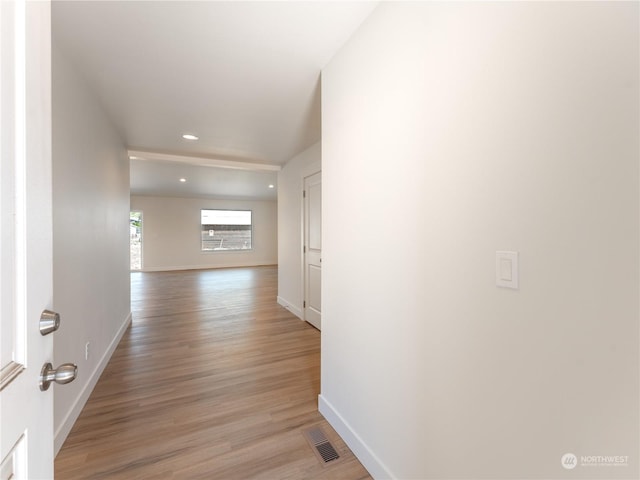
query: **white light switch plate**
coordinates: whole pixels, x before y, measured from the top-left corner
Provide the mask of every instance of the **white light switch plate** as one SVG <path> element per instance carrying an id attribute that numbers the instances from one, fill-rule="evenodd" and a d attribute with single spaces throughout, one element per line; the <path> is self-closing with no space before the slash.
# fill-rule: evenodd
<path id="1" fill-rule="evenodd" d="M 515 289 L 519 289 L 518 282 L 518 252 L 512 251 L 496 251 L 496 286 L 501 287 Z"/>

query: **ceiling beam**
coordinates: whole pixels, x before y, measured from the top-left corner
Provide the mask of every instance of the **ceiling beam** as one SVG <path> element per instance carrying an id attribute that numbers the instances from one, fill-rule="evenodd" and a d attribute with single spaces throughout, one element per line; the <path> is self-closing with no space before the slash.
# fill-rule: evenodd
<path id="1" fill-rule="evenodd" d="M 137 150 L 128 150 L 129 159 L 134 160 L 163 161 L 199 166 L 203 166 L 234 169 L 241 170 L 266 171 L 280 171 L 282 166 L 274 164 L 253 163 L 241 161 L 220 159 L 207 157 L 190 156 L 162 153 Z"/>

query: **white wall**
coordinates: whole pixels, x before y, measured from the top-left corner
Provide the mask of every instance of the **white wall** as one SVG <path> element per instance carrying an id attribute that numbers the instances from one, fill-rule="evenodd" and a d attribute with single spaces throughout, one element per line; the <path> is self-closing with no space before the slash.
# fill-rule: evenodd
<path id="1" fill-rule="evenodd" d="M 639 366 L 639 4 L 599 2 L 393 3 L 382 3 L 323 71 L 323 304 L 321 409 L 377 478 L 393 477 L 402 479 L 639 478 Z M 495 252 L 499 250 L 520 251 L 520 290 L 495 287 Z M 562 468 L 560 458 L 568 452 L 581 456 L 628 455 L 628 466 L 577 467 L 573 472 Z"/>
<path id="2" fill-rule="evenodd" d="M 131 196 L 131 209 L 143 211 L 143 271 L 154 271 L 266 265 L 277 264 L 277 210 L 275 201 L 247 201 L 147 196 Z M 202 252 L 200 236 L 201 209 L 239 209 L 252 210 L 253 231 L 252 250 L 232 252 Z"/>
<path id="3" fill-rule="evenodd" d="M 321 170 L 321 144 L 318 142 L 293 158 L 286 164 L 278 174 L 278 302 L 287 308 L 300 318 L 303 318 L 303 300 L 304 294 L 302 258 L 302 194 L 304 177 Z"/>
<path id="4" fill-rule="evenodd" d="M 78 377 L 73 383 L 55 388 L 54 407 L 55 451 L 59 450 L 130 320 L 129 243 L 129 165 L 124 145 L 93 94 L 62 53 L 56 48 L 54 38 L 53 61 L 53 254 L 54 308 L 61 316 L 61 327 L 54 335 L 54 364 L 72 362 L 78 364 Z M 85 342 L 90 342 L 89 359 L 85 360 Z"/>

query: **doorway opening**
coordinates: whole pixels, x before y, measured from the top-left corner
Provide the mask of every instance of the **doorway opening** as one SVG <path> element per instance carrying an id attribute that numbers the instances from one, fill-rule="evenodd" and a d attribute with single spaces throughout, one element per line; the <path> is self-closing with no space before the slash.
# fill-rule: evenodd
<path id="1" fill-rule="evenodd" d="M 133 271 L 138 271 L 142 269 L 142 211 L 130 211 L 130 269 Z"/>

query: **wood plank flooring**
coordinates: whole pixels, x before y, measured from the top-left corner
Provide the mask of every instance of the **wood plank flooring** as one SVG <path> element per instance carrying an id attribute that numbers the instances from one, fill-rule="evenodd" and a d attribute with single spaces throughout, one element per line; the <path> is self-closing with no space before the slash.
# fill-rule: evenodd
<path id="1" fill-rule="evenodd" d="M 276 479 L 336 479 L 355 480 L 372 478 L 317 411 L 320 375 L 320 333 L 276 303 L 277 267 L 249 268 L 176 272 L 132 273 L 132 326 L 125 334 L 55 461 L 55 479 Z M 325 465 L 319 462 L 302 434 L 303 429 L 320 424 L 342 458 Z"/>

